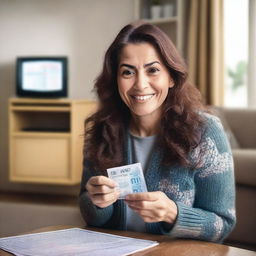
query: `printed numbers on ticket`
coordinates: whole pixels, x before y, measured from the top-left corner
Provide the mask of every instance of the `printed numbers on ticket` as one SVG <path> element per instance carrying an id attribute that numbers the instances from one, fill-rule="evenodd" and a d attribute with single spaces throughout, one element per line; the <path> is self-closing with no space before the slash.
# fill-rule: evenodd
<path id="1" fill-rule="evenodd" d="M 108 174 L 109 178 L 113 179 L 118 185 L 118 189 L 120 190 L 120 194 L 119 199 L 124 199 L 127 194 L 137 193 L 142 192 L 147 192 L 147 189 L 142 168 L 140 162 L 135 164 L 128 165 L 117 167 L 107 169 Z"/>

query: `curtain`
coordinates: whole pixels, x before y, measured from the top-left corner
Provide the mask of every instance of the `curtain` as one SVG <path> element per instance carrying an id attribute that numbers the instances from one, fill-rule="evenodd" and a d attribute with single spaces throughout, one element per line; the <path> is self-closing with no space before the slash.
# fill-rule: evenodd
<path id="1" fill-rule="evenodd" d="M 255 73 L 256 67 L 256 1 L 254 0 L 250 0 L 249 3 L 249 44 L 248 65 L 248 106 L 254 108 L 256 107 L 256 71 Z"/>
<path id="2" fill-rule="evenodd" d="M 205 104 L 218 105 L 223 105 L 224 101 L 224 58 L 223 49 L 224 45 L 223 36 L 223 0 L 190 0 L 189 3 L 188 37 L 187 47 L 187 52 L 189 71 L 189 78 L 191 82 L 197 86 L 205 100 Z"/>

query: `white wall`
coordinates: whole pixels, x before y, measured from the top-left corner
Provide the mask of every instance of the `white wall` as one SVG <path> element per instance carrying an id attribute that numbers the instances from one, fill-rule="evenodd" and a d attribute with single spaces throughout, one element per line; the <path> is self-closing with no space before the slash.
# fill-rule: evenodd
<path id="1" fill-rule="evenodd" d="M 15 96 L 15 61 L 17 56 L 54 55 L 64 55 L 69 57 L 69 98 L 94 98 L 91 92 L 94 80 L 101 69 L 103 57 L 107 47 L 114 38 L 118 31 L 126 24 L 132 21 L 134 16 L 134 0 L 0 0 L 0 190 L 38 191 L 42 192 L 71 193 L 76 193 L 77 187 L 72 187 L 68 190 L 64 187 L 47 186 L 41 185 L 40 186 L 25 184 L 16 184 L 8 182 L 8 110 L 7 106 L 9 97 Z"/>

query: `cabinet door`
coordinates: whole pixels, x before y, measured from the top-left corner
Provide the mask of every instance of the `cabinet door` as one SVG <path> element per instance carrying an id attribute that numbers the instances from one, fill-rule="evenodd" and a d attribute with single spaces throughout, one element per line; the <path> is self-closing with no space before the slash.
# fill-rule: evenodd
<path id="1" fill-rule="evenodd" d="M 11 155 L 12 159 L 11 166 L 11 180 L 14 181 L 40 182 L 47 183 L 65 183 L 70 177 L 70 137 L 57 137 L 25 136 L 17 137 L 12 138 L 12 150 Z"/>

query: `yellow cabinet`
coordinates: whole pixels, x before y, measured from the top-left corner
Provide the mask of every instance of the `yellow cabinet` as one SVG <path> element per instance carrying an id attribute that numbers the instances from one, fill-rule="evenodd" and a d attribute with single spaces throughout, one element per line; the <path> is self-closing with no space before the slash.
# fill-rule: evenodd
<path id="1" fill-rule="evenodd" d="M 63 99 L 9 99 L 9 133 L 10 149 L 9 156 L 10 180 L 14 182 L 22 182 L 71 185 L 78 184 L 81 178 L 83 151 L 84 120 L 95 110 L 96 102 L 94 101 Z"/>

